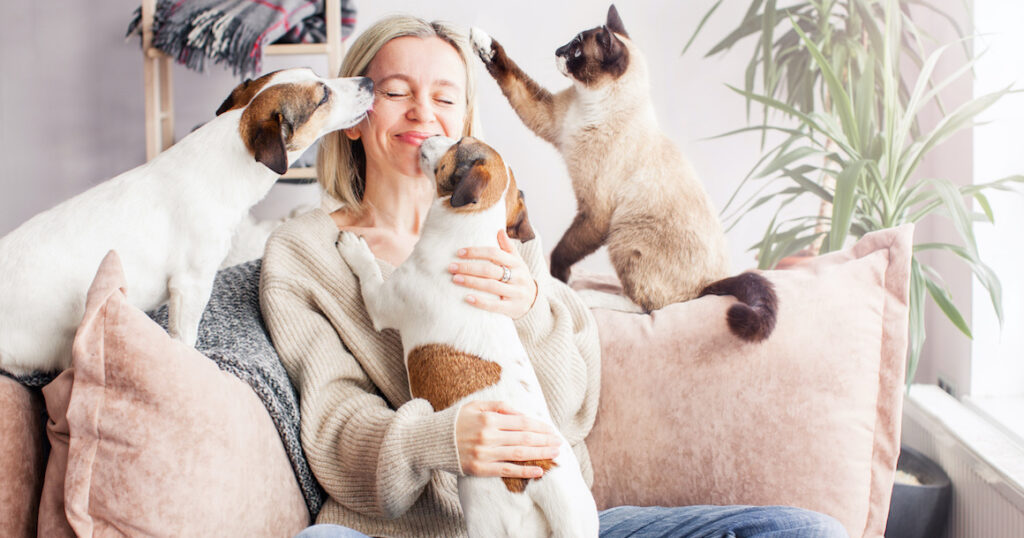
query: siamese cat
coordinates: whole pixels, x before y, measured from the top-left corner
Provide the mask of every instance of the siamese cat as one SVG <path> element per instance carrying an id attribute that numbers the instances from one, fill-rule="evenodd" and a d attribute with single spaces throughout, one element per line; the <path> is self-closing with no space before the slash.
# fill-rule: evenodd
<path id="1" fill-rule="evenodd" d="M 760 274 L 749 272 L 728 278 L 729 270 L 724 233 L 712 203 L 687 159 L 659 129 L 649 94 L 648 72 L 644 57 L 631 40 L 614 5 L 609 8 L 606 25 L 581 32 L 555 52 L 558 70 L 572 81 L 571 87 L 553 94 L 529 77 L 507 56 L 502 46 L 477 28 L 471 30 L 471 44 L 518 115 L 530 130 L 559 149 L 568 167 L 577 201 L 577 214 L 551 254 L 551 274 L 560 280 L 568 281 L 571 266 L 605 244 L 626 295 L 647 313 L 669 304 L 709 294 L 734 296 L 740 301 L 728 310 L 727 319 L 732 332 L 747 341 L 765 340 L 775 326 L 777 300 L 772 284 Z"/>

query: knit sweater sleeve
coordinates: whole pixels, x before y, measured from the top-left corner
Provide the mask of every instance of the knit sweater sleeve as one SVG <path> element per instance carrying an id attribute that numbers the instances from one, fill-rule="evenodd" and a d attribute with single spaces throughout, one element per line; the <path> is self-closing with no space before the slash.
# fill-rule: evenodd
<path id="1" fill-rule="evenodd" d="M 550 275 L 543 253 L 543 246 L 539 237 L 518 246 L 520 251 L 538 285 L 538 297 L 526 315 L 516 321 L 517 330 L 537 374 L 556 425 L 579 455 L 588 483 L 592 478 L 583 441 L 593 427 L 597 412 L 600 386 L 600 347 L 595 318 L 576 292 Z"/>
<path id="2" fill-rule="evenodd" d="M 268 240 L 261 281 L 261 308 L 276 349 L 300 395 L 302 443 L 315 476 L 331 497 L 351 510 L 373 517 L 392 519 L 406 512 L 421 495 L 435 470 L 459 473 L 454 428 L 458 407 L 435 413 L 426 400 L 413 399 L 395 409 L 385 399 L 366 369 L 340 337 L 357 300 L 335 296 L 338 291 L 324 283 L 331 280 L 331 267 L 315 257 L 315 246 L 299 248 L 282 233 Z M 382 356 L 397 352 L 398 375 L 404 376 L 400 350 L 385 350 L 371 342 L 358 350 L 370 360 L 379 359 L 385 373 L 393 362 Z"/>

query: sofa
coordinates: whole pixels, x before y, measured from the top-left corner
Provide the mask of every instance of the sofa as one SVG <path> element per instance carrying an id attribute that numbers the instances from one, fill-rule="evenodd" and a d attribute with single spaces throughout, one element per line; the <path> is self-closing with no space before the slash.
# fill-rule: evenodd
<path id="1" fill-rule="evenodd" d="M 781 306 L 774 334 L 762 343 L 745 343 L 730 334 L 723 320 L 733 298 L 710 296 L 670 306 L 647 315 L 593 308 L 602 344 L 602 391 L 596 423 L 587 440 L 595 472 L 593 490 L 599 506 L 711 504 L 793 505 L 836 516 L 853 537 L 883 535 L 898 454 L 908 330 L 907 322 L 912 226 L 871 233 L 842 251 L 807 259 L 789 269 L 763 272 L 775 285 Z M 109 254 L 100 267 L 88 295 L 86 312 L 74 343 L 72 367 L 40 387 L 0 376 L 0 530 L 4 536 L 94 536 L 123 535 L 208 536 L 291 536 L 312 521 L 323 498 L 298 443 L 298 399 L 281 368 L 258 313 L 259 260 L 220 271 L 200 329 L 200 340 L 194 350 L 169 338 L 161 325 L 166 313 L 143 313 L 126 302 L 124 278 L 116 252 Z M 574 274 L 573 287 L 617 293 L 622 291 L 613 275 Z"/>

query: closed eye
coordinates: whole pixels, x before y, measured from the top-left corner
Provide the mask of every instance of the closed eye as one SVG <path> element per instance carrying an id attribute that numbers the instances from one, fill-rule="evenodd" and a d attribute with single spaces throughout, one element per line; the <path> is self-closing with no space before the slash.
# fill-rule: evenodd
<path id="1" fill-rule="evenodd" d="M 330 88 L 326 84 L 320 83 L 323 90 L 323 94 L 321 99 L 317 106 L 321 106 L 325 104 L 329 100 L 331 92 Z"/>

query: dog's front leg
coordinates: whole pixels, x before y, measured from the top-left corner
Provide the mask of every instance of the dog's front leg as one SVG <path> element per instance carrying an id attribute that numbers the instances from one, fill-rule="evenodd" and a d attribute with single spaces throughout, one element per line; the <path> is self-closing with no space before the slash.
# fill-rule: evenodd
<path id="1" fill-rule="evenodd" d="M 384 284 L 383 277 L 375 258 L 364 239 L 348 231 L 342 231 L 336 245 L 342 257 L 359 280 L 363 300 L 372 323 L 377 331 L 394 327 L 390 313 L 403 310 L 396 303 L 397 299 Z"/>
<path id="2" fill-rule="evenodd" d="M 193 348 L 197 341 L 199 323 L 211 293 L 214 274 L 198 276 L 190 275 L 173 275 L 168 281 L 168 332 L 170 336 Z"/>
<path id="3" fill-rule="evenodd" d="M 565 106 L 556 106 L 556 101 L 561 96 L 553 94 L 530 77 L 513 61 L 508 57 L 500 44 L 478 28 L 471 28 L 470 37 L 472 46 L 520 118 L 534 133 L 551 143 L 557 145 L 560 138 Z"/>

